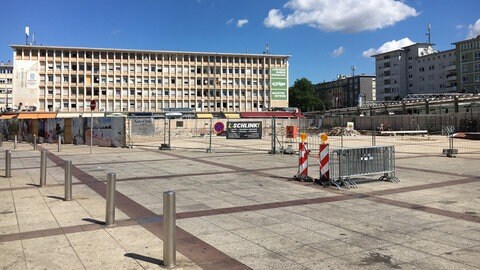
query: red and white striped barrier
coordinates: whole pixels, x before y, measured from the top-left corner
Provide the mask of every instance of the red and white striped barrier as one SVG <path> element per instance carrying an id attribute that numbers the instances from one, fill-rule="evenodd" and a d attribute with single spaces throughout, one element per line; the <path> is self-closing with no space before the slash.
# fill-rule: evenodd
<path id="1" fill-rule="evenodd" d="M 319 155 L 320 175 L 320 181 L 322 182 L 326 182 L 330 181 L 329 170 L 329 144 L 320 144 Z"/>
<path id="2" fill-rule="evenodd" d="M 305 177 L 308 176 L 308 150 L 306 145 L 305 142 L 301 142 L 300 144 L 299 142 L 299 160 L 298 171 L 297 176 L 301 176 Z"/>

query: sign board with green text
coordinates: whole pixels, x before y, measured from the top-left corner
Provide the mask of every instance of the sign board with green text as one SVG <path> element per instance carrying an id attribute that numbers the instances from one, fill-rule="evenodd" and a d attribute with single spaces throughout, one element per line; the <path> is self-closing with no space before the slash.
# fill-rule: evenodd
<path id="1" fill-rule="evenodd" d="M 288 79 L 287 68 L 272 68 L 270 71 L 270 82 L 271 100 L 288 100 Z"/>

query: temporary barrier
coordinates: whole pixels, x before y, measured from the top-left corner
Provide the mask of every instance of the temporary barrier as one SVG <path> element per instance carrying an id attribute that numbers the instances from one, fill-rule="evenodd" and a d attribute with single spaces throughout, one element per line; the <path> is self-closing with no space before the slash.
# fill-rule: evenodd
<path id="1" fill-rule="evenodd" d="M 382 181 L 399 182 L 399 180 L 395 175 L 395 150 L 394 146 L 375 146 L 377 147 L 353 148 L 344 148 L 336 149 L 331 152 L 330 168 L 331 174 L 331 178 L 330 182 L 339 188 L 342 184 L 348 188 L 357 186 L 356 182 L 351 177 L 379 174 L 384 174 L 378 179 Z"/>
<path id="2" fill-rule="evenodd" d="M 325 183 L 329 181 L 330 181 L 329 162 L 329 144 L 320 144 L 319 153 L 319 157 L 320 175 L 319 179 L 321 183 Z"/>
<path id="3" fill-rule="evenodd" d="M 305 142 L 303 141 L 299 143 L 299 158 L 298 171 L 296 175 L 293 177 L 297 180 L 302 181 L 306 181 L 310 182 L 314 180 L 312 178 L 308 176 L 308 159 L 309 151 Z"/>

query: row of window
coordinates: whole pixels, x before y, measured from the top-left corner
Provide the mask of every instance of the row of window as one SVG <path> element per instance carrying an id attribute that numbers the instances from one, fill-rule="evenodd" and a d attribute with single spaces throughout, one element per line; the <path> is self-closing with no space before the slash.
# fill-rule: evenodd
<path id="1" fill-rule="evenodd" d="M 41 62 L 41 70 L 52 70 L 59 71 L 63 70 L 68 71 L 68 70 L 77 71 L 91 71 L 96 74 L 100 72 L 114 72 L 112 71 L 120 72 L 143 73 L 154 72 L 160 73 L 187 74 L 235 74 L 258 75 L 269 75 L 269 69 L 258 68 L 232 68 L 234 67 L 227 68 L 199 66 L 192 67 L 184 66 L 169 66 L 143 65 L 122 65 L 104 64 L 100 65 L 82 64 L 69 64 L 67 63 L 63 64 L 57 63 L 57 64 Z"/>
<path id="2" fill-rule="evenodd" d="M 91 85 L 93 80 L 93 84 L 133 84 L 170 85 L 198 86 L 205 85 L 221 85 L 244 86 L 259 86 L 268 87 L 271 80 L 241 79 L 226 79 L 204 78 L 160 78 L 136 77 L 131 77 L 95 76 L 93 78 L 89 76 L 78 76 L 74 75 L 70 76 L 66 75 L 61 76 L 59 75 L 48 75 L 46 76 L 42 74 L 40 77 L 40 82 L 60 83 L 68 84 L 70 82 Z"/>
<path id="3" fill-rule="evenodd" d="M 167 89 L 161 90 L 159 89 L 148 92 L 139 90 L 115 89 L 94 89 L 93 91 L 90 89 L 73 88 L 69 89 L 61 89 L 47 88 L 45 90 L 48 95 L 60 94 L 67 95 L 69 94 L 74 95 L 100 96 L 106 96 L 110 97 L 114 96 L 118 97 L 151 96 L 151 97 L 158 96 L 171 96 L 212 97 L 263 97 L 261 96 L 269 97 L 271 91 L 257 91 L 235 90 L 220 89 L 218 90 L 179 90 Z"/>
<path id="4" fill-rule="evenodd" d="M 0 74 L 12 74 L 13 70 L 12 68 L 0 68 Z"/>
<path id="5" fill-rule="evenodd" d="M 0 84 L 12 84 L 12 79 L 10 78 L 4 78 L 0 79 Z"/>
<path id="6" fill-rule="evenodd" d="M 34 56 L 40 55 L 40 57 L 56 57 L 90 59 L 130 60 L 161 61 L 205 62 L 214 63 L 240 63 L 253 64 L 260 63 L 258 64 L 269 63 L 283 65 L 287 63 L 287 58 L 279 57 L 273 57 L 268 55 L 255 57 L 253 56 L 224 56 L 180 54 L 150 53 L 140 53 L 102 52 L 78 51 L 47 50 L 49 51 L 41 50 L 30 50 L 16 49 L 16 55 L 29 55 L 30 53 Z"/>
<path id="7" fill-rule="evenodd" d="M 99 107 L 101 111 L 151 111 L 169 109 L 182 108 L 203 109 L 207 111 L 210 109 L 217 111 L 222 110 L 234 109 L 237 111 L 242 110 L 261 109 L 270 107 L 268 103 L 251 102 L 199 102 L 195 104 L 195 102 L 170 101 L 141 103 L 139 102 L 126 102 L 117 101 L 113 102 L 100 102 Z M 89 103 L 80 102 L 76 103 L 62 102 L 64 103 L 57 102 L 58 105 L 63 104 L 63 107 L 56 107 L 61 110 L 84 110 L 89 108 Z M 45 109 L 45 104 L 42 100 L 39 106 L 47 111 L 53 111 L 54 105 L 49 103 Z"/>
<path id="8" fill-rule="evenodd" d="M 473 80 L 475 83 L 479 83 L 480 81 L 480 74 L 475 74 Z M 470 81 L 469 82 L 469 77 L 467 76 L 462 76 L 462 83 L 469 83 Z"/>
<path id="9" fill-rule="evenodd" d="M 475 41 L 466 43 L 460 45 L 460 50 L 463 51 L 475 49 L 480 49 L 480 41 Z"/>

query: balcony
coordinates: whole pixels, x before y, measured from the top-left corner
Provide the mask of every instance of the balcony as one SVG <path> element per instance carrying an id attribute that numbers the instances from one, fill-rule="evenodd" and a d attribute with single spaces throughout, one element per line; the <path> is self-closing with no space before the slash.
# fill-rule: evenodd
<path id="1" fill-rule="evenodd" d="M 451 71 L 456 70 L 456 65 L 448 65 L 450 66 L 446 66 L 445 69 L 447 71 Z"/>

